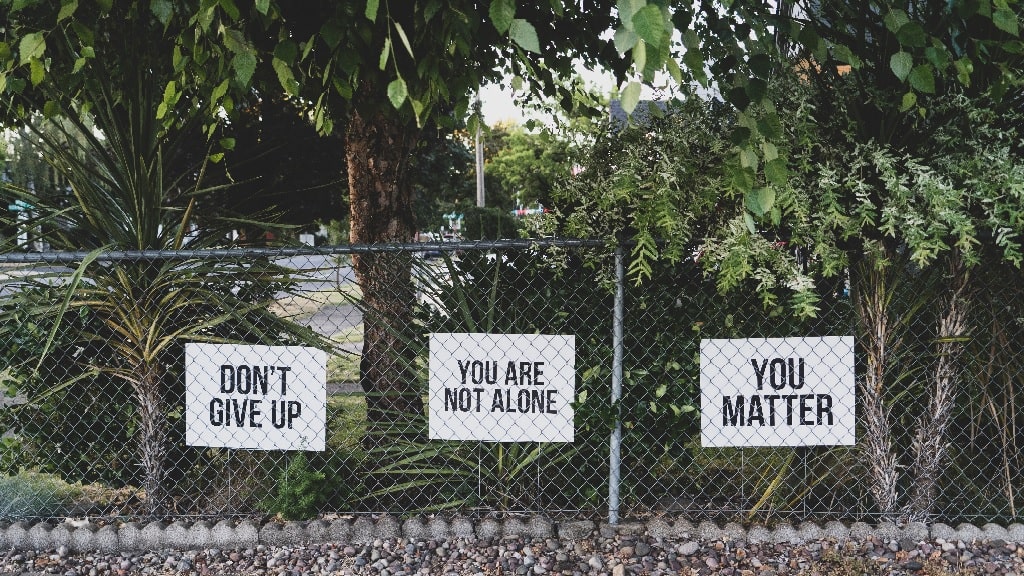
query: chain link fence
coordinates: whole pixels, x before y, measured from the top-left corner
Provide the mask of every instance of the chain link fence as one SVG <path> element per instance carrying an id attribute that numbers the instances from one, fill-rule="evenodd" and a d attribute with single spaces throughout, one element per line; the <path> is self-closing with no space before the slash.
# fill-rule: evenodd
<path id="1" fill-rule="evenodd" d="M 110 517 L 332 516 L 337 514 L 542 512 L 612 518 L 678 513 L 697 518 L 756 520 L 915 518 L 1007 522 L 1020 519 L 1020 347 L 1024 340 L 1021 271 L 991 263 L 973 269 L 957 303 L 967 310 L 962 328 L 948 333 L 950 272 L 895 266 L 884 280 L 866 273 L 818 281 L 819 314 L 795 319 L 784 304 L 743 290 L 720 294 L 713 278 L 693 262 L 660 266 L 639 286 L 623 279 L 623 255 L 596 242 L 551 240 L 151 253 L 49 253 L 0 255 L 0 351 L 4 360 L 0 374 L 0 518 L 21 519 L 83 515 Z M 742 366 L 721 381 L 759 387 L 746 396 L 701 394 L 703 366 Z M 744 427 L 742 446 L 707 443 L 708 425 Z M 798 439 L 772 440 L 773 428 L 789 421 Z M 849 427 L 849 442 L 820 434 L 829 427 Z M 815 372 L 813 353 L 836 374 Z M 800 350 L 791 338 L 823 338 Z"/>

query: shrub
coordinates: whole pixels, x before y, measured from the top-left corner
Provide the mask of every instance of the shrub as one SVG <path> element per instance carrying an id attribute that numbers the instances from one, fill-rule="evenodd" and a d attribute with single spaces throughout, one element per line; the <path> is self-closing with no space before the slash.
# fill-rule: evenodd
<path id="1" fill-rule="evenodd" d="M 278 479 L 276 494 L 263 504 L 265 509 L 268 513 L 276 514 L 287 520 L 310 519 L 317 515 L 326 500 L 325 487 L 325 474 L 311 468 L 305 453 L 298 453 L 282 471 Z"/>
<path id="2" fill-rule="evenodd" d="M 0 477 L 0 519 L 48 518 L 64 514 L 81 495 L 82 491 L 80 487 L 66 483 L 56 476 L 42 473 L 24 471 L 12 476 Z"/>

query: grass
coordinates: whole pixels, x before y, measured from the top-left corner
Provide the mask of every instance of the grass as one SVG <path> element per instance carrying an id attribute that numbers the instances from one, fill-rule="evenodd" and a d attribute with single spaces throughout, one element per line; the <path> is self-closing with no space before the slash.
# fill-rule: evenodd
<path id="1" fill-rule="evenodd" d="M 329 357 L 327 366 L 328 382 L 357 382 L 359 378 L 360 355 L 355 352 L 342 351 Z M 363 325 L 359 324 L 336 333 L 331 336 L 332 341 L 351 346 L 356 345 L 361 345 L 363 340 Z"/>
<path id="2" fill-rule="evenodd" d="M 366 405 L 364 396 L 360 394 L 331 395 L 328 399 L 328 427 L 330 434 L 326 442 L 330 449 L 341 451 L 362 451 L 360 442 L 365 432 L 366 414 Z"/>
<path id="3" fill-rule="evenodd" d="M 748 519 L 757 515 L 770 515 L 798 508 L 805 499 L 812 502 L 822 497 L 822 486 L 847 486 L 853 483 L 851 462 L 855 462 L 854 449 L 847 447 L 834 447 L 827 449 L 810 449 L 801 457 L 798 450 L 791 448 L 701 448 L 698 443 L 686 444 L 685 453 L 674 457 L 662 456 L 653 468 L 653 476 L 658 479 L 666 493 L 676 493 L 683 503 L 689 498 L 701 498 L 699 505 L 711 501 L 748 510 Z M 857 496 L 844 491 L 843 494 L 848 500 Z M 851 499 L 845 506 L 854 507 L 856 503 Z"/>
<path id="4" fill-rule="evenodd" d="M 359 367 L 360 359 L 359 355 L 342 353 L 343 354 L 332 355 L 328 360 L 327 370 L 328 374 L 328 382 L 358 382 L 359 378 Z"/>
<path id="5" fill-rule="evenodd" d="M 348 304 L 359 295 L 359 287 L 354 283 L 343 284 L 338 290 L 329 290 L 289 296 L 278 299 L 272 308 L 277 315 L 299 321 L 309 318 L 324 306 Z M 359 354 L 352 352 L 344 352 L 330 356 L 328 360 L 328 382 L 356 382 L 359 378 Z M 345 345 L 360 345 L 363 340 L 363 325 L 362 323 L 344 329 L 329 335 L 332 341 Z"/>

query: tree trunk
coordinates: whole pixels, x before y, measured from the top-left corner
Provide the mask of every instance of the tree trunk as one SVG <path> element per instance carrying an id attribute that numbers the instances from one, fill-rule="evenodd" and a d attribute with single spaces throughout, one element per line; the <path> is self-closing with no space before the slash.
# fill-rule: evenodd
<path id="1" fill-rule="evenodd" d="M 148 511 L 151 516 L 163 515 L 166 493 L 163 483 L 166 434 L 166 421 L 163 406 L 159 366 L 144 364 L 137 367 L 132 383 L 137 400 L 139 415 L 139 433 L 140 455 L 145 475 L 144 485 L 147 498 Z"/>
<path id="2" fill-rule="evenodd" d="M 851 269 L 855 274 L 851 284 L 862 346 L 866 357 L 866 368 L 864 377 L 858 382 L 863 409 L 864 433 L 865 437 L 862 444 L 867 461 L 870 465 L 870 491 L 877 507 L 884 520 L 895 521 L 897 513 L 897 484 L 898 478 L 897 459 L 893 446 L 889 410 L 884 401 L 886 372 L 894 336 L 894 328 L 889 309 L 891 290 L 886 272 L 879 269 L 879 264 L 875 258 L 869 256 Z"/>
<path id="3" fill-rule="evenodd" d="M 411 434 L 410 424 L 423 413 L 423 402 L 417 386 L 412 311 L 415 293 L 411 278 L 411 256 L 407 253 L 377 251 L 353 256 L 353 266 L 361 289 L 364 308 L 364 338 L 360 369 L 360 383 L 366 394 L 368 427 L 366 442 L 371 445 L 379 444 L 381 434 Z M 346 135 L 350 201 L 350 239 L 353 244 L 371 244 L 412 241 L 415 230 L 411 187 L 407 179 L 409 159 L 417 140 L 417 127 L 395 118 L 393 109 L 381 114 L 371 106 L 368 111 L 357 107 L 350 118 Z M 385 95 L 374 93 L 372 87 L 362 87 L 356 97 L 362 101 L 386 102 Z"/>
<path id="4" fill-rule="evenodd" d="M 926 409 L 919 419 L 916 433 L 911 447 L 913 456 L 910 495 L 906 514 L 909 521 L 927 522 L 934 511 L 942 465 L 946 455 L 946 434 L 955 402 L 955 395 L 958 379 L 958 360 L 964 348 L 963 338 L 967 332 L 969 305 L 968 272 L 959 252 L 953 252 L 947 258 L 947 268 L 945 276 L 947 289 L 941 298 L 935 346 L 937 358 L 933 376 L 934 384 Z"/>

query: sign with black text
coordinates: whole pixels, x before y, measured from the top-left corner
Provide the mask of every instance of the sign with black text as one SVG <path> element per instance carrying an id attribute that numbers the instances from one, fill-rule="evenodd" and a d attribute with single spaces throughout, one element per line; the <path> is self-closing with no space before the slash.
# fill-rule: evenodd
<path id="1" fill-rule="evenodd" d="M 266 450 L 298 450 L 321 451 L 325 449 L 326 423 L 326 352 L 315 348 L 288 346 L 239 345 L 188 343 L 185 348 L 186 358 L 186 441 L 187 445 Z"/>
<path id="2" fill-rule="evenodd" d="M 429 435 L 431 439 L 509 442 L 535 441 L 540 442 L 574 442 L 575 336 L 519 334 L 434 333 L 429 336 Z"/>
<path id="3" fill-rule="evenodd" d="M 816 445 L 855 445 L 855 385 L 853 336 L 838 337 L 754 338 L 744 339 L 707 339 L 700 342 L 701 431 L 701 447 L 811 446 Z"/>

